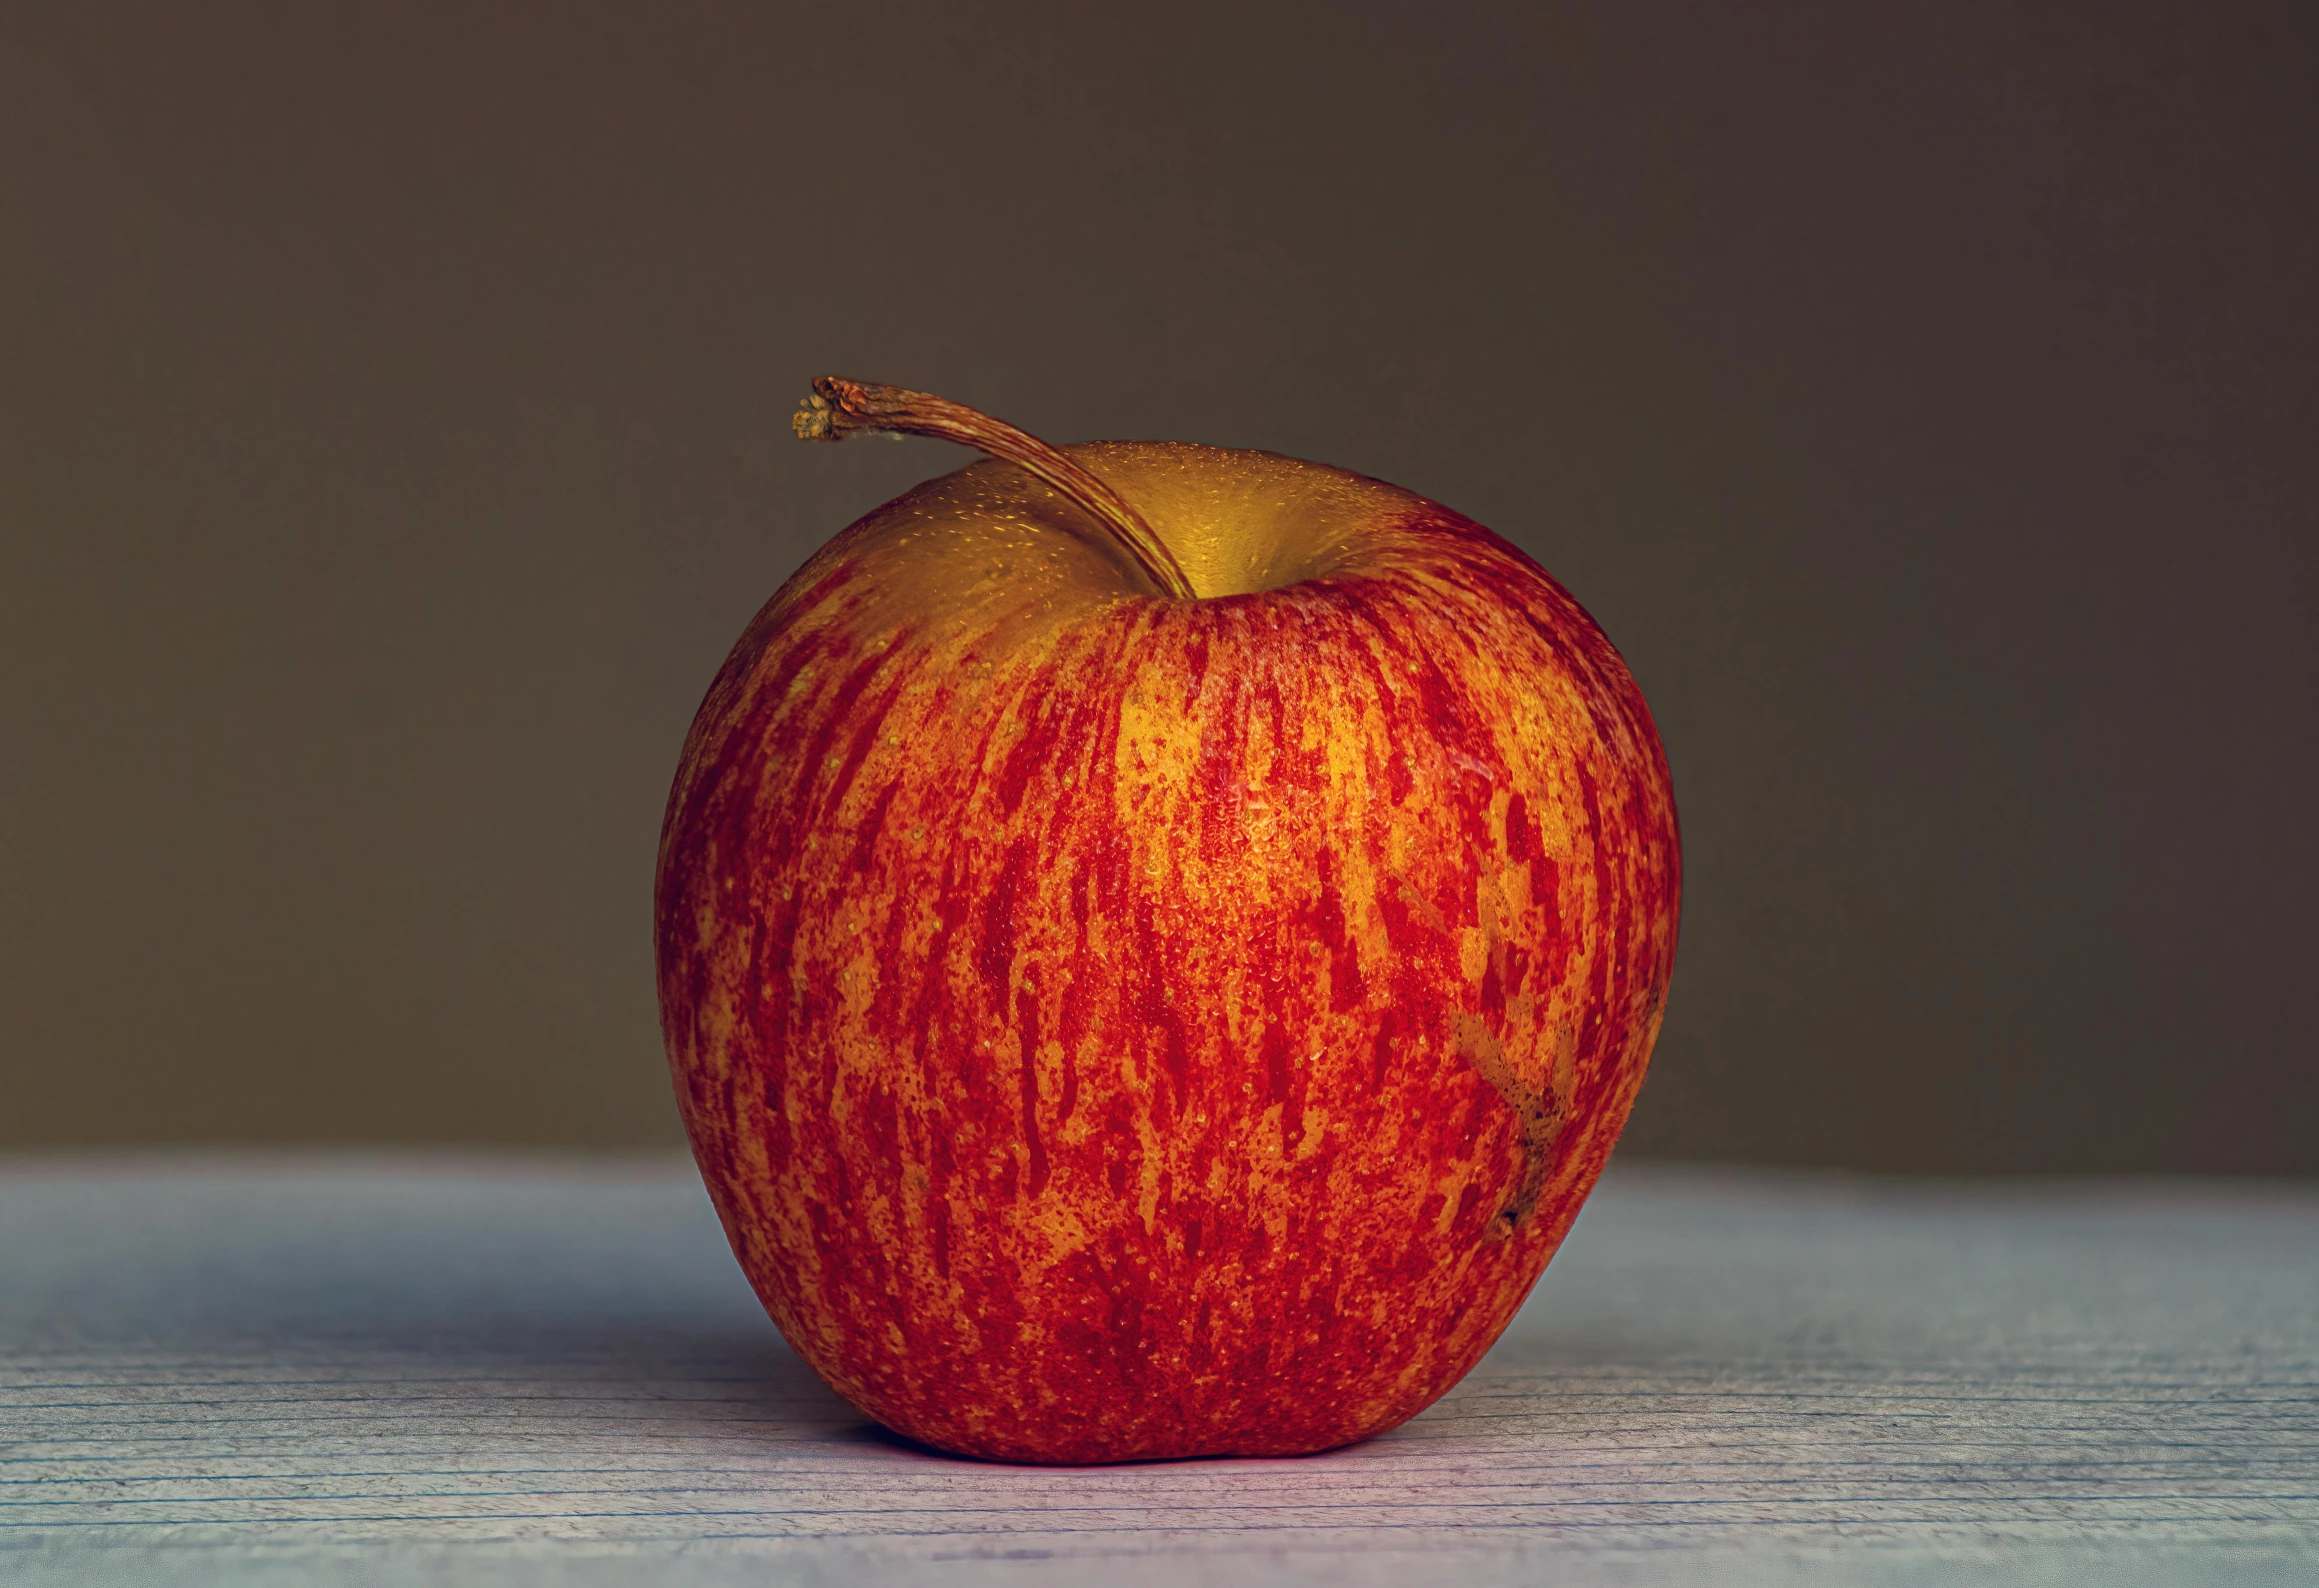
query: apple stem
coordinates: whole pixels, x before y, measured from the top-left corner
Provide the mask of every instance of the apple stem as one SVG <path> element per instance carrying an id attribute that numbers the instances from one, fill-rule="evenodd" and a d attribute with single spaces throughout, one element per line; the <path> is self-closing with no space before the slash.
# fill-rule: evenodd
<path id="1" fill-rule="evenodd" d="M 1173 598 L 1193 599 L 1197 594 L 1173 553 L 1134 508 L 1107 484 L 1058 449 L 1017 428 L 974 409 L 931 394 L 833 376 L 819 376 L 792 421 L 800 439 L 834 441 L 862 431 L 920 435 L 965 445 L 1019 466 L 1093 516 L 1116 538 L 1159 589 Z"/>

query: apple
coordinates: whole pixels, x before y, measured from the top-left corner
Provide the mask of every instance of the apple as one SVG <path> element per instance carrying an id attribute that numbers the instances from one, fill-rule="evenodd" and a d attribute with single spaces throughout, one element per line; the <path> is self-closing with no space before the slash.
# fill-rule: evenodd
<path id="1" fill-rule="evenodd" d="M 1270 453 L 1171 443 L 1045 444 L 970 409 L 922 394 L 824 377 L 797 422 L 815 440 L 872 430 L 945 436 L 993 454 L 882 506 L 832 539 L 760 610 L 717 675 L 685 742 L 659 849 L 655 939 L 666 1048 L 690 1141 L 735 1253 L 783 1336 L 841 1394 L 891 1430 L 950 1453 L 1043 1464 L 1324 1450 L 1393 1428 L 1444 1394 L 1500 1335 L 1564 1237 L 1628 1114 L 1662 1018 L 1676 940 L 1680 855 L 1669 773 L 1643 696 L 1599 627 L 1530 557 L 1455 511 L 1366 476 Z"/>

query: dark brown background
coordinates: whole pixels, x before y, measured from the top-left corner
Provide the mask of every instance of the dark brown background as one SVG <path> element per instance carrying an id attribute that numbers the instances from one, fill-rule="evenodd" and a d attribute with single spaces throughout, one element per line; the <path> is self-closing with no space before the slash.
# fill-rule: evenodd
<path id="1" fill-rule="evenodd" d="M 2319 527 L 2319 129 L 2309 5 L 1271 5 L 128 5 L 60 0 L 0 14 L 0 1139 L 15 1143 L 296 1140 L 672 1142 L 649 980 L 648 885 L 662 798 L 688 715 L 743 620 L 811 548 L 855 514 L 962 456 L 935 444 L 806 451 L 785 424 L 804 377 L 827 368 L 936 388 L 1060 439 L 1159 436 L 1269 447 L 1377 473 L 1470 511 L 1537 553 L 1604 621 L 1655 702 L 1682 796 L 1691 883 L 1675 1005 L 1628 1144 L 1639 1153 L 1907 1169 L 2319 1171 L 2319 1023 L 2313 1011 L 2314 530 Z"/>

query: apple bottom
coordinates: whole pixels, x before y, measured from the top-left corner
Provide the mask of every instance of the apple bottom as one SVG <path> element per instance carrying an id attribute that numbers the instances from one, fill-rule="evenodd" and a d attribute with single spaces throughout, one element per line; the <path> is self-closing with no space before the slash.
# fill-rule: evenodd
<path id="1" fill-rule="evenodd" d="M 697 1129 L 704 1173 L 743 1267 L 786 1338 L 832 1387 L 876 1421 L 916 1442 L 957 1455 L 1019 1463 L 1080 1464 L 1191 1457 L 1303 1455 L 1351 1444 L 1402 1424 L 1452 1388 L 1500 1335 L 1543 1270 L 1601 1164 L 1596 1141 L 1575 1140 L 1534 1211 L 1511 1230 L 1504 1216 L 1531 1171 L 1519 1119 L 1487 1082 L 1446 1052 L 1427 1109 L 1445 1153 L 1403 1173 L 1354 1184 L 1324 1147 L 1291 1162 L 1275 1128 L 1210 1128 L 1216 1159 L 1270 1171 L 1248 1176 L 1243 1197 L 1166 1182 L 1136 1199 L 1131 1152 L 1050 1148 L 1061 1157 L 1037 1196 L 981 1211 L 979 1225 L 934 1188 L 962 1177 L 954 1140 L 929 1136 L 925 1156 L 810 1153 L 847 1196 L 795 1197 L 764 1172 L 766 1137 Z M 1399 1094 L 1342 1109 L 1347 1135 L 1374 1133 L 1377 1114 L 1409 1112 Z"/>

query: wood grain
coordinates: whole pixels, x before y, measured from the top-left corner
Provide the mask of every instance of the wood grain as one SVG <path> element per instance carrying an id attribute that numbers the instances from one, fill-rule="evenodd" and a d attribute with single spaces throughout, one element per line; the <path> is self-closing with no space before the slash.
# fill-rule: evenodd
<path id="1" fill-rule="evenodd" d="M 2312 1188 L 2111 1182 L 1981 1186 L 1631 1169 L 1613 1173 L 1505 1341 L 1445 1402 L 1389 1436 L 1327 1456 L 1052 1471 L 953 1461 L 884 1435 L 821 1386 L 779 1342 L 738 1275 L 689 1166 L 667 1160 L 401 1158 L 13 1160 L 0 1179 L 0 1574 L 13 1580 L 734 1582 L 1403 1581 L 1810 1582 L 2312 1580 L 2319 1562 L 2319 1200 Z"/>

